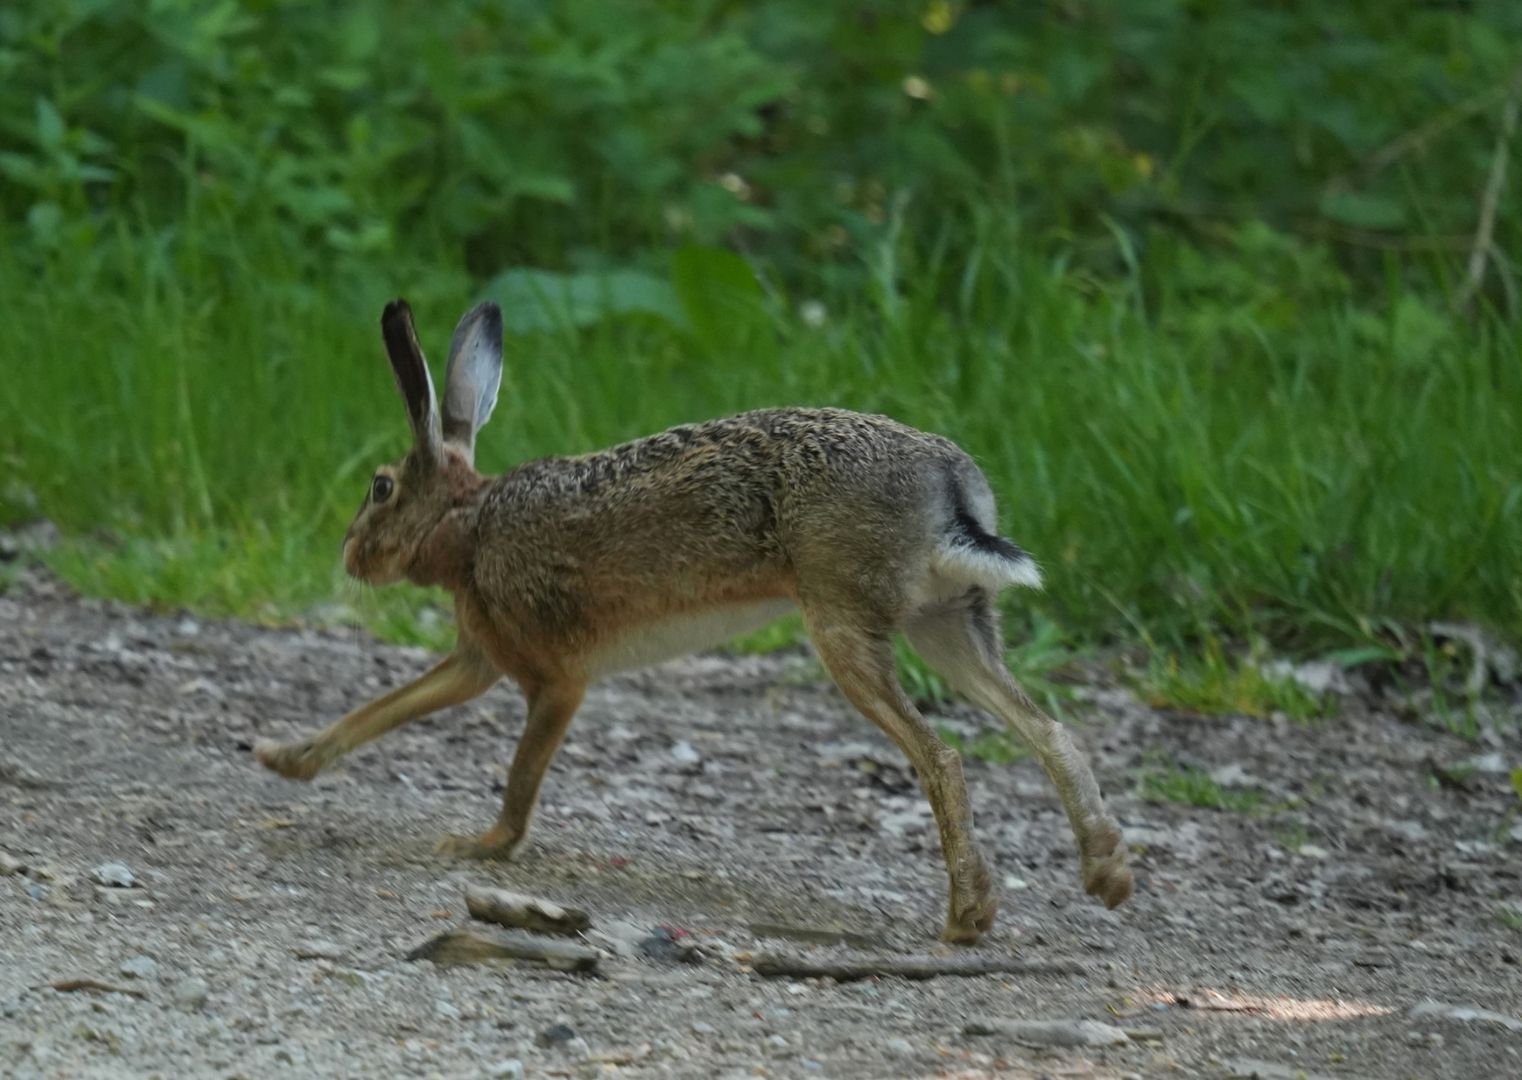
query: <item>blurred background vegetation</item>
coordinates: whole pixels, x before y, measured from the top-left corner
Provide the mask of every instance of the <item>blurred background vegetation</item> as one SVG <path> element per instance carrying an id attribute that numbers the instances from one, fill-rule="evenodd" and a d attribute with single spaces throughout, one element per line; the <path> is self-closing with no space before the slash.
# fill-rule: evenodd
<path id="1" fill-rule="evenodd" d="M 10 0 L 0 10 L 0 525 L 47 517 L 64 533 L 47 559 L 86 591 L 265 619 L 357 612 L 381 633 L 431 640 L 445 632 L 425 597 L 406 589 L 356 597 L 336 571 L 338 541 L 375 462 L 404 449 L 406 429 L 375 332 L 384 300 L 407 294 L 437 362 L 457 315 L 481 295 L 506 306 L 508 377 L 479 462 L 494 472 L 532 455 L 583 451 L 671 424 L 757 405 L 810 402 L 886 412 L 958 439 L 982 461 L 1002 496 L 1005 529 L 1047 565 L 1048 592 L 1013 609 L 1012 636 L 1082 645 L 1129 639 L 1179 651 L 1224 638 L 1352 660 L 1413 650 L 1428 619 L 1463 619 L 1522 636 L 1522 179 L 1514 132 L 1522 83 L 1522 5 L 1512 0 L 1185 0 L 980 2 L 528 0 Z"/>

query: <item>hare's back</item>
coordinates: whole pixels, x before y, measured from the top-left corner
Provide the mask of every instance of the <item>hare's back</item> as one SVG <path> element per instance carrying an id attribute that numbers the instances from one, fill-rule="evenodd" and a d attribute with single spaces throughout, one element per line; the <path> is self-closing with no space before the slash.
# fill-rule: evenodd
<path id="1" fill-rule="evenodd" d="M 948 478 L 977 469 L 951 441 L 912 429 L 888 418 L 832 409 L 771 409 L 681 426 L 593 454 L 528 462 L 497 479 L 486 494 L 482 512 L 482 555 L 523 567 L 546 563 L 597 570 L 605 578 L 638 578 L 681 590 L 686 577 L 707 592 L 716 578 L 734 581 L 737 591 L 751 590 L 753 580 L 788 570 L 814 538 L 856 538 L 854 545 L 896 548 L 928 542 Z"/>

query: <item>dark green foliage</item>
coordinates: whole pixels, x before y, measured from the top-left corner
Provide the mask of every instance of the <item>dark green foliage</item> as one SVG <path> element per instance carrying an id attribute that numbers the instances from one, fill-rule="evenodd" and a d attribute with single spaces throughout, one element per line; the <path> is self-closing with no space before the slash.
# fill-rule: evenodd
<path id="1" fill-rule="evenodd" d="M 0 202 L 42 245 L 93 244 L 116 212 L 166 231 L 207 214 L 275 220 L 311 263 L 442 248 L 479 276 L 518 266 L 582 269 L 623 262 L 668 243 L 739 243 L 793 279 L 857 266 L 857 252 L 906 204 L 912 226 L 930 239 L 950 224 L 940 209 L 973 205 L 1026 220 L 1032 240 L 1080 240 L 1082 257 L 1103 270 L 1187 238 L 1210 241 L 1248 221 L 1343 242 L 1342 256 L 1376 276 L 1384 264 L 1364 248 L 1423 239 L 1440 250 L 1470 233 L 1499 108 L 1522 38 L 1522 5 L 1502 0 L 1456 5 L 1363 0 L 1337 4 L 1243 0 L 989 3 L 662 3 L 651 0 L 439 0 L 356 0 L 338 7 L 287 0 L 18 0 L 0 12 Z M 1522 223 L 1516 198 L 1505 203 L 1497 241 L 1514 251 Z"/>
<path id="2" fill-rule="evenodd" d="M 54 561 L 77 583 L 116 595 L 281 616 L 332 596 L 337 542 L 372 464 L 405 444 L 405 423 L 376 343 L 375 317 L 393 295 L 411 297 L 435 362 L 458 313 L 483 293 L 504 302 L 509 336 L 501 409 L 480 440 L 483 467 L 594 447 L 674 423 L 764 404 L 817 403 L 883 411 L 956 438 L 979 457 L 1001 495 L 1007 531 L 1046 565 L 1049 592 L 1019 598 L 1015 632 L 1053 626 L 1062 642 L 1139 633 L 1189 648 L 1217 633 L 1302 647 L 1405 648 L 1402 628 L 1441 615 L 1522 634 L 1522 376 L 1512 261 L 1522 244 L 1522 166 L 1502 197 L 1482 301 L 1469 321 L 1449 315 L 1522 41 L 1522 5 L 1361 2 L 704 3 L 355 0 L 337 7 L 284 0 L 20 0 L 0 6 L 0 260 L 7 332 L 0 343 L 0 522 L 44 513 L 73 538 Z M 418 598 L 403 592 L 371 618 L 398 634 Z M 921 671 L 925 697 L 945 690 Z"/>

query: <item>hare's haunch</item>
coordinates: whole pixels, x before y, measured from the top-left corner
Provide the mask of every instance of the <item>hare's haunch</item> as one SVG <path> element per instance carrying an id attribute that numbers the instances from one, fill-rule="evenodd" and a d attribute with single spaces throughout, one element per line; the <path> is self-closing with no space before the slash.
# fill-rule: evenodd
<path id="1" fill-rule="evenodd" d="M 352 576 L 377 585 L 402 579 L 444 587 L 454 594 L 459 637 L 455 651 L 418 680 L 366 705 L 314 736 L 283 745 L 261 740 L 254 750 L 262 764 L 292 779 L 310 779 L 343 754 L 410 720 L 479 695 L 505 674 L 519 684 L 528 702 L 527 725 L 514 754 L 500 818 L 481 836 L 446 840 L 445 850 L 474 857 L 510 857 L 524 842 L 542 781 L 591 680 L 609 672 L 641 666 L 714 645 L 797 608 L 828 672 L 857 709 L 886 732 L 911 760 L 934 810 L 951 885 L 945 940 L 971 943 L 992 925 L 998 901 L 988 867 L 975 842 L 960 760 L 919 713 L 897 681 L 891 641 L 897 630 L 954 689 L 1007 723 L 1032 748 L 1059 793 L 1077 840 L 1085 889 L 1113 908 L 1129 896 L 1133 884 L 1118 826 L 1106 811 L 1092 773 L 1067 731 L 1036 708 L 1004 667 L 994 594 L 1011 585 L 1040 587 L 1040 571 L 1028 554 L 998 534 L 993 492 L 972 459 L 949 440 L 879 417 L 831 409 L 772 409 L 684 426 L 600 452 L 528 462 L 494 478 L 473 469 L 474 438 L 494 407 L 502 369 L 502 323 L 495 304 L 467 312 L 453 335 L 441 411 L 405 302 L 388 304 L 382 319 L 384 343 L 412 426 L 414 446 L 400 462 L 380 467 L 343 544 L 344 566 Z"/>

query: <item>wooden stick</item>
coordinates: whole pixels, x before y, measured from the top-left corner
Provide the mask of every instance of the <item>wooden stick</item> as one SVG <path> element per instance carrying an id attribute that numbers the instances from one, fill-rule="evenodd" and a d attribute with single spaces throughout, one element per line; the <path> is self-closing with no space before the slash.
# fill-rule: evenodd
<path id="1" fill-rule="evenodd" d="M 587 930 L 591 925 L 590 917 L 585 911 L 561 906 L 550 901 L 500 889 L 467 885 L 465 895 L 467 908 L 472 918 L 508 927 L 538 932 L 570 935 Z"/>
<path id="2" fill-rule="evenodd" d="M 1469 259 L 1465 282 L 1454 300 L 1454 309 L 1465 312 L 1482 286 L 1486 267 L 1492 254 L 1496 213 L 1506 174 L 1510 142 L 1518 122 L 1519 113 L 1522 109 L 1522 65 L 1519 65 L 1513 77 L 1511 89 L 1503 109 L 1501 125 L 1486 185 L 1481 200 L 1480 215 Z"/>
<path id="3" fill-rule="evenodd" d="M 1072 960 L 1033 961 L 991 956 L 901 956 L 809 958 L 771 952 L 758 958 L 752 966 L 757 975 L 771 977 L 827 977 L 843 982 L 878 976 L 887 976 L 911 979 L 927 979 L 940 976 L 974 976 L 996 974 L 1034 975 L 1080 975 L 1088 973 L 1086 967 Z"/>
<path id="4" fill-rule="evenodd" d="M 52 989 L 62 992 L 87 991 L 102 993 L 120 993 L 139 998 L 147 997 L 145 992 L 132 988 L 110 984 L 93 978 L 78 978 L 53 981 L 47 985 Z"/>
<path id="5" fill-rule="evenodd" d="M 519 961 L 542 964 L 554 970 L 585 972 L 596 971 L 601 957 L 596 950 L 562 941 L 534 937 L 521 931 L 495 932 L 484 933 L 462 928 L 446 932 L 424 943 L 406 955 L 407 960 L 428 960 L 441 967 Z"/>

